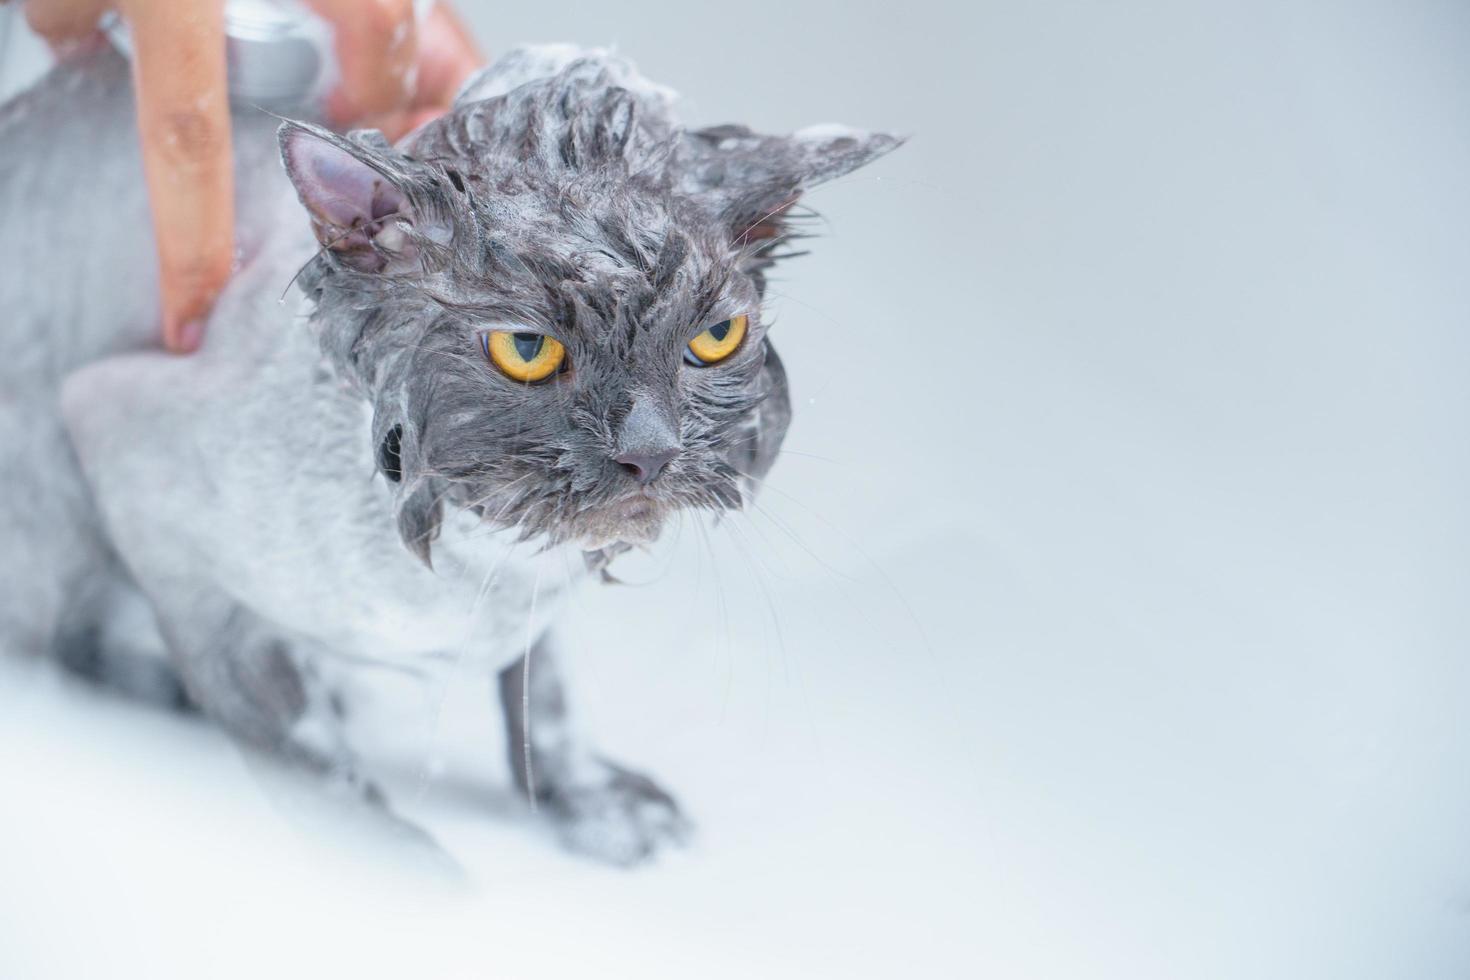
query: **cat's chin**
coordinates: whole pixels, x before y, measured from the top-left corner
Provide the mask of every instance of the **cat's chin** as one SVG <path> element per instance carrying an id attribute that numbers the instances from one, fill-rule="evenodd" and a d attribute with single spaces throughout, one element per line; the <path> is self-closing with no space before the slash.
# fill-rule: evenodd
<path id="1" fill-rule="evenodd" d="M 576 535 L 584 551 L 592 552 L 618 545 L 647 545 L 655 541 L 661 531 L 666 514 L 666 507 L 658 502 L 646 497 L 634 497 L 580 516 Z"/>

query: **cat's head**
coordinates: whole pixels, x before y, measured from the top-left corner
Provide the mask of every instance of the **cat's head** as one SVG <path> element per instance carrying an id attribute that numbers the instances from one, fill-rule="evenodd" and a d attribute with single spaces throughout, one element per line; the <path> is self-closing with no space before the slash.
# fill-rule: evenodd
<path id="1" fill-rule="evenodd" d="M 614 58 L 575 58 L 553 73 L 498 93 L 495 72 L 468 87 L 452 111 L 392 148 L 374 131 L 340 137 L 308 125 L 286 123 L 279 132 L 285 165 L 324 248 L 303 277 L 325 351 L 372 403 L 379 469 L 396 487 L 400 532 L 425 561 L 446 507 L 470 508 L 492 524 L 593 549 L 652 540 L 675 509 L 735 509 L 771 465 L 790 418 L 786 382 L 761 310 L 765 271 L 790 239 L 790 210 L 805 189 L 860 166 L 898 144 L 892 137 L 827 127 L 784 137 L 760 136 L 738 126 L 685 132 L 672 121 L 666 96 Z"/>

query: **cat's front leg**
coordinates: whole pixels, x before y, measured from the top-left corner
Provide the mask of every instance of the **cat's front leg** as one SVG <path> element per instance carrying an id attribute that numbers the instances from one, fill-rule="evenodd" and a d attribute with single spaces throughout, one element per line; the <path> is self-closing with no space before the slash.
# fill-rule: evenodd
<path id="1" fill-rule="evenodd" d="M 500 672 L 498 679 L 511 768 L 518 788 L 555 822 L 562 841 L 573 850 L 622 866 L 643 862 L 665 846 L 685 842 L 693 829 L 672 797 L 648 777 L 604 759 L 593 750 L 573 724 L 566 691 L 549 640 L 544 636 L 531 650 L 529 657 L 520 658 Z"/>
<path id="2" fill-rule="evenodd" d="M 165 577 L 145 580 L 158 612 L 161 629 L 187 695 L 204 713 L 223 728 L 244 755 L 261 788 L 295 828 L 333 844 L 357 842 L 374 851 L 387 843 L 390 855 L 435 873 L 457 874 L 457 870 L 428 834 L 393 813 L 383 793 L 364 771 L 345 734 L 343 701 L 316 669 L 322 650 L 312 641 L 282 629 L 208 583 Z"/>

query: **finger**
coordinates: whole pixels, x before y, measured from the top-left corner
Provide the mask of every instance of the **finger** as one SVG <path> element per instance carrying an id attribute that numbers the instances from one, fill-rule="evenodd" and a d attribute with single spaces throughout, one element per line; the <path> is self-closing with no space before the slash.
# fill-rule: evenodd
<path id="1" fill-rule="evenodd" d="M 356 120 L 353 125 L 361 127 L 380 131 L 390 143 L 395 143 L 412 129 L 411 120 L 412 112 L 408 108 L 380 115 Z"/>
<path id="2" fill-rule="evenodd" d="M 484 58 L 464 24 L 447 3 L 440 2 L 433 5 L 428 15 L 421 24 L 419 33 L 417 82 L 412 104 L 415 109 L 447 109 L 467 77 L 484 64 Z"/>
<path id="3" fill-rule="evenodd" d="M 434 4 L 429 15 L 419 25 L 417 87 L 410 105 L 405 109 L 368 120 L 371 125 L 380 130 L 393 142 L 446 112 L 467 77 L 484 64 L 484 59 L 464 25 L 446 3 Z"/>
<path id="4" fill-rule="evenodd" d="M 328 99 L 327 111 L 334 123 L 344 125 L 396 111 L 407 105 L 413 89 L 417 46 L 417 31 L 413 0 L 308 0 L 309 4 L 334 27 L 336 38 L 335 46 L 341 77 L 339 86 Z"/>
<path id="5" fill-rule="evenodd" d="M 427 108 L 418 108 L 406 110 L 382 118 L 374 123 L 374 127 L 379 129 L 391 142 L 395 142 L 423 125 L 440 117 L 448 110 L 449 106 L 434 106 Z"/>
<path id="6" fill-rule="evenodd" d="M 410 108 L 362 121 L 361 125 L 378 130 L 391 142 L 395 143 L 422 125 L 440 117 L 448 110 L 449 106 L 434 106 L 426 108 Z"/>
<path id="7" fill-rule="evenodd" d="M 85 37 L 94 31 L 102 14 L 111 4 L 106 0 L 29 0 L 23 7 L 27 23 L 32 30 L 53 45 L 60 45 Z"/>
<path id="8" fill-rule="evenodd" d="M 205 314 L 230 274 L 233 258 L 233 182 L 222 3 L 217 0 L 170 0 L 168 4 L 139 0 L 121 0 L 119 7 L 131 27 L 138 121 L 160 265 L 166 346 L 184 353 L 198 346 Z"/>

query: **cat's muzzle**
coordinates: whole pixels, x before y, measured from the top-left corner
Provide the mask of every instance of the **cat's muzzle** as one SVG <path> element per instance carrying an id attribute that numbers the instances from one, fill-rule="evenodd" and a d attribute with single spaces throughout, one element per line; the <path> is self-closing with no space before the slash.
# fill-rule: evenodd
<path id="1" fill-rule="evenodd" d="M 668 504 L 645 493 L 636 493 L 579 515 L 575 534 L 584 550 L 593 551 L 615 544 L 647 545 L 657 539 L 670 508 Z"/>

